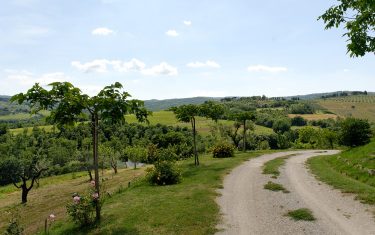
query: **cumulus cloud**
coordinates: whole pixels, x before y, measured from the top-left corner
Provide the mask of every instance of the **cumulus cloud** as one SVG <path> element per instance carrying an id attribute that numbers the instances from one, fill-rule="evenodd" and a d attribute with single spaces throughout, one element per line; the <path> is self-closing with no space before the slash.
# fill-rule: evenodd
<path id="1" fill-rule="evenodd" d="M 189 63 L 185 66 L 192 68 L 220 68 L 220 66 L 217 62 L 209 60 L 205 61 L 207 62 L 198 62 L 200 61 L 192 62 Z"/>
<path id="2" fill-rule="evenodd" d="M 73 61 L 72 60 L 71 65 L 81 71 L 86 72 L 84 73 L 97 72 L 102 73 L 107 72 L 107 65 L 112 63 L 110 61 L 103 59 L 99 60 L 94 60 L 90 62 L 84 63 L 79 62 L 81 61 Z"/>
<path id="3" fill-rule="evenodd" d="M 252 65 L 248 67 L 247 70 L 251 72 L 268 72 L 273 73 L 286 72 L 289 70 L 285 67 L 275 67 L 263 65 Z"/>
<path id="4" fill-rule="evenodd" d="M 101 73 L 108 72 L 111 67 L 114 71 L 121 72 L 131 72 L 129 71 L 139 72 L 145 75 L 170 75 L 170 76 L 179 74 L 177 68 L 172 66 L 165 62 L 163 62 L 158 65 L 148 68 L 146 68 L 146 63 L 134 58 L 129 61 L 114 60 L 100 59 L 94 60 L 90 62 L 84 63 L 79 62 L 81 61 L 75 61 L 71 62 L 72 66 L 81 71 L 86 73 L 95 72 Z"/>
<path id="5" fill-rule="evenodd" d="M 114 31 L 108 28 L 104 27 L 100 27 L 98 28 L 97 28 L 92 31 L 92 35 L 101 36 L 106 36 L 110 35 L 114 33 Z"/>
<path id="6" fill-rule="evenodd" d="M 189 26 L 193 25 L 192 24 L 192 22 L 188 20 L 185 20 L 183 21 L 184 25 Z"/>
<path id="7" fill-rule="evenodd" d="M 134 58 L 127 62 L 121 61 L 112 61 L 111 63 L 116 71 L 122 72 L 135 71 L 141 71 L 145 69 L 145 63 L 137 59 Z"/>
<path id="8" fill-rule="evenodd" d="M 171 37 L 175 37 L 179 36 L 179 33 L 175 30 L 168 30 L 166 33 L 166 35 Z"/>
<path id="9" fill-rule="evenodd" d="M 7 70 L 6 72 L 8 73 L 7 80 L 12 83 L 16 83 L 20 85 L 21 86 L 25 86 L 29 87 L 36 83 L 38 83 L 43 86 L 45 86 L 51 83 L 56 82 L 61 82 L 70 80 L 70 78 L 62 72 L 58 72 L 42 74 L 43 75 L 37 75 L 31 72 L 24 70 L 19 71 L 15 70 Z"/>
<path id="10" fill-rule="evenodd" d="M 158 65 L 152 67 L 148 69 L 144 69 L 142 72 L 143 74 L 148 75 L 164 75 L 173 76 L 178 75 L 178 70 L 177 68 L 172 66 L 165 62 L 163 62 Z"/>

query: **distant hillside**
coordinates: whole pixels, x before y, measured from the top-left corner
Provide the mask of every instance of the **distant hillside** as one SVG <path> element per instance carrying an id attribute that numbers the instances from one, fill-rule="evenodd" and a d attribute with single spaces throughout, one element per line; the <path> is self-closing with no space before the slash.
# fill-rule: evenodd
<path id="1" fill-rule="evenodd" d="M 194 97 L 192 98 L 183 98 L 175 99 L 155 100 L 157 99 L 150 100 L 146 100 L 145 103 L 145 107 L 150 110 L 153 111 L 158 111 L 165 110 L 169 108 L 174 106 L 178 106 L 188 104 L 201 104 L 205 102 L 205 101 L 214 100 L 218 100 L 218 101 L 222 98 L 216 97 Z"/>
<path id="2" fill-rule="evenodd" d="M 335 95 L 339 96 L 343 94 L 353 95 L 357 92 L 355 91 L 335 91 L 335 92 L 317 93 L 302 95 L 290 96 L 282 97 L 286 99 L 298 98 L 301 100 L 306 100 L 319 99 L 323 97 L 323 96 L 327 97 Z M 367 92 L 369 96 L 370 95 L 375 95 L 375 92 Z"/>

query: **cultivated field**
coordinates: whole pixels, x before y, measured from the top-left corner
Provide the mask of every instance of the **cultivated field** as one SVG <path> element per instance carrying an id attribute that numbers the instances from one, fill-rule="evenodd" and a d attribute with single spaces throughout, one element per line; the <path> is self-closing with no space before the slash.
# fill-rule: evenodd
<path id="1" fill-rule="evenodd" d="M 367 119 L 372 122 L 375 122 L 375 96 L 369 96 L 353 96 L 333 98 L 325 99 L 321 99 L 317 100 L 317 104 L 323 108 L 332 112 L 339 116 L 346 117 L 351 117 Z"/>

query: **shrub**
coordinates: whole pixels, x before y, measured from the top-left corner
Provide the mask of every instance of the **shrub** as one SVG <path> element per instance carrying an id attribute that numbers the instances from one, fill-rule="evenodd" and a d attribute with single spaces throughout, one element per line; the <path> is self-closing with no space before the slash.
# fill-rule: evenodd
<path id="1" fill-rule="evenodd" d="M 372 134 L 371 128 L 369 123 L 367 120 L 352 118 L 348 118 L 346 119 L 340 123 L 340 140 L 343 145 L 347 146 L 351 146 L 351 147 L 364 145 L 370 142 L 370 141 Z"/>
<path id="2" fill-rule="evenodd" d="M 103 202 L 102 196 L 99 199 L 99 194 L 95 190 L 95 183 L 93 180 L 91 183 L 91 189 L 84 195 L 80 195 L 76 193 L 72 195 L 72 202 L 66 206 L 68 215 L 72 218 L 73 222 L 81 227 L 85 227 L 91 225 L 95 222 L 95 218 L 94 214 L 96 206 L 99 202 L 100 206 Z"/>
<path id="3" fill-rule="evenodd" d="M 149 182 L 149 183 L 159 185 L 170 185 L 179 183 L 181 180 L 181 174 L 179 170 L 172 161 L 159 161 L 157 162 L 156 162 L 153 168 L 147 168 L 147 175 L 146 177 Z"/>
<path id="4" fill-rule="evenodd" d="M 233 157 L 234 155 L 234 149 L 233 145 L 230 144 L 225 142 L 221 142 L 213 147 L 212 151 L 214 159 L 215 158 L 226 158 Z"/>
<path id="5" fill-rule="evenodd" d="M 24 230 L 22 226 L 21 226 L 19 221 L 20 219 L 19 211 L 17 210 L 12 212 L 7 212 L 9 213 L 11 217 L 10 219 L 7 227 L 4 234 L 7 235 L 19 235 L 23 234 L 23 230 Z"/>
<path id="6" fill-rule="evenodd" d="M 277 133 L 281 133 L 281 134 L 290 130 L 291 126 L 291 123 L 289 119 L 280 119 L 276 120 L 273 124 L 272 129 Z"/>
<path id="7" fill-rule="evenodd" d="M 307 123 L 306 119 L 302 118 L 304 117 L 298 116 L 296 116 L 292 118 L 291 121 L 291 125 L 294 126 L 303 126 L 307 125 Z"/>

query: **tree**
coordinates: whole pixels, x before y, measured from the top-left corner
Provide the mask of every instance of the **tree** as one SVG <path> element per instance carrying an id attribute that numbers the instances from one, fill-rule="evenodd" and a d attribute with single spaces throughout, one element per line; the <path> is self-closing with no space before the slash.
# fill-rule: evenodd
<path id="1" fill-rule="evenodd" d="M 200 106 L 202 115 L 215 121 L 216 124 L 220 118 L 221 118 L 225 111 L 223 105 L 217 103 L 212 101 L 207 101 Z"/>
<path id="2" fill-rule="evenodd" d="M 134 164 L 134 169 L 136 169 L 136 166 L 138 162 L 141 162 L 147 159 L 147 151 L 145 148 L 137 146 L 127 146 L 125 150 L 125 153 L 128 159 L 132 161 Z"/>
<path id="3" fill-rule="evenodd" d="M 291 123 L 289 119 L 277 119 L 273 124 L 272 129 L 273 129 L 275 133 L 279 133 L 283 134 L 285 132 L 289 131 L 291 127 Z"/>
<path id="4" fill-rule="evenodd" d="M 0 175 L 1 181 L 6 180 L 10 182 L 16 187 L 22 190 L 21 196 L 21 200 L 23 204 L 27 203 L 27 198 L 29 191 L 33 188 L 34 184 L 39 178 L 43 172 L 47 170 L 47 163 L 43 160 L 41 155 L 31 149 L 26 149 L 21 152 L 16 156 L 12 156 L 5 159 L 0 162 Z"/>
<path id="5" fill-rule="evenodd" d="M 184 122 L 191 123 L 193 135 L 194 154 L 195 158 L 195 165 L 198 166 L 199 164 L 199 160 L 197 151 L 196 140 L 196 116 L 200 116 L 201 112 L 200 106 L 191 104 L 187 105 L 183 105 L 176 108 L 176 107 L 172 109 L 175 114 L 177 119 L 182 122 Z"/>
<path id="6" fill-rule="evenodd" d="M 372 136 L 371 127 L 368 121 L 367 120 L 352 118 L 347 118 L 341 122 L 340 125 L 340 135 L 339 133 L 341 143 L 344 145 L 353 147 L 358 146 L 360 146 L 369 143 Z"/>
<path id="7" fill-rule="evenodd" d="M 343 25 L 347 32 L 342 35 L 348 37 L 347 51 L 351 57 L 358 57 L 363 56 L 367 53 L 375 53 L 375 4 L 373 0 L 338 0 L 339 4 L 331 7 L 322 15 L 318 19 L 318 20 L 322 19 L 325 24 L 325 29 L 329 29 L 335 27 L 337 28 L 341 25 Z"/>
<path id="8" fill-rule="evenodd" d="M 236 148 L 240 147 L 239 146 L 240 140 L 241 142 L 241 137 L 239 133 L 238 132 L 239 128 L 241 127 L 241 123 L 239 122 L 234 122 L 233 126 L 229 126 L 225 125 L 221 126 L 221 131 L 223 136 L 224 135 L 229 136 L 233 143 Z"/>
<path id="9" fill-rule="evenodd" d="M 248 128 L 246 125 L 247 121 L 251 120 L 255 120 L 255 116 L 253 112 L 249 111 L 244 112 L 236 113 L 235 113 L 231 115 L 231 118 L 243 124 L 243 151 L 246 151 L 246 132 Z"/>
<path id="10" fill-rule="evenodd" d="M 76 122 L 82 119 L 87 111 L 90 115 L 92 132 L 93 162 L 95 177 L 95 189 L 100 197 L 99 183 L 98 156 L 98 135 L 99 121 L 107 122 L 111 123 L 124 122 L 126 114 L 133 113 L 139 121 L 146 121 L 149 113 L 143 106 L 143 102 L 138 100 L 129 100 L 130 94 L 120 90 L 124 87 L 118 82 L 109 86 L 104 87 L 96 96 L 90 97 L 86 94 L 82 94 L 81 90 L 68 82 L 57 82 L 49 84 L 52 88 L 49 91 L 43 88 L 37 83 L 24 94 L 22 93 L 16 95 L 11 98 L 12 102 L 16 101 L 20 104 L 26 102 L 31 105 L 31 113 L 36 113 L 41 110 L 49 110 L 50 114 L 47 120 L 57 125 L 60 130 L 66 125 L 72 125 Z M 96 205 L 96 220 L 100 220 L 100 206 L 98 202 Z"/>

